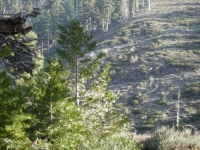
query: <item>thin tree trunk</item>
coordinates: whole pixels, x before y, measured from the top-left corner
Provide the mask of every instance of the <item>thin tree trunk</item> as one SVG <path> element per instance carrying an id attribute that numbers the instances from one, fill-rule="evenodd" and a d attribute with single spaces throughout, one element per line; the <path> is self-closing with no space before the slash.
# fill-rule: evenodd
<path id="1" fill-rule="evenodd" d="M 78 6 L 78 0 L 75 0 L 74 9 L 75 17 L 73 18 L 77 19 L 79 15 Z"/>
<path id="2" fill-rule="evenodd" d="M 78 57 L 76 54 L 75 58 L 76 56 L 75 60 L 76 58 L 76 96 L 77 104 L 79 107 L 80 104 L 79 96 L 79 92 L 78 88 L 79 90 L 78 79 L 78 58 L 76 57 Z"/>
<path id="3" fill-rule="evenodd" d="M 51 100 L 50 107 L 50 124 L 52 124 L 53 120 L 52 107 L 52 102 Z"/>
<path id="4" fill-rule="evenodd" d="M 109 24 L 108 20 L 106 20 L 106 31 L 108 31 L 108 24 Z"/>
<path id="5" fill-rule="evenodd" d="M 47 45 L 48 55 L 49 53 L 49 26 L 47 30 L 48 30 L 47 33 L 48 31 L 47 35 L 48 33 L 47 38 Z"/>
<path id="6" fill-rule="evenodd" d="M 92 23 L 91 22 L 91 18 L 90 16 L 88 24 L 89 36 L 91 34 L 91 30 L 92 28 L 91 29 Z"/>
<path id="7" fill-rule="evenodd" d="M 104 20 L 105 22 L 104 17 L 102 22 L 103 22 L 102 28 L 103 26 L 103 31 L 105 31 L 105 24 Z"/>
<path id="8" fill-rule="evenodd" d="M 181 98 L 180 91 L 180 87 L 179 90 L 178 96 L 177 99 L 178 97 L 177 104 L 177 110 L 176 123 L 176 127 L 178 128 L 180 124 L 179 125 L 180 119 L 180 96 Z"/>
<path id="9" fill-rule="evenodd" d="M 151 9 L 151 2 L 152 1 L 148 0 L 148 5 L 150 11 Z"/>
<path id="10" fill-rule="evenodd" d="M 42 51 L 41 49 L 42 53 L 43 54 L 44 43 L 43 38 L 42 36 Z"/>
<path id="11" fill-rule="evenodd" d="M 138 4 L 138 0 L 136 0 L 136 11 L 138 11 L 138 6 L 139 8 Z"/>

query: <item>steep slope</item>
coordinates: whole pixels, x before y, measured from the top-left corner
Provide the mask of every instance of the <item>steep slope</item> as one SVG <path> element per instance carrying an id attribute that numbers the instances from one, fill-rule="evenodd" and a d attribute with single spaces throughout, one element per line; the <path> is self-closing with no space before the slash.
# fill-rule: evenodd
<path id="1" fill-rule="evenodd" d="M 146 8 L 141 8 L 137 13 L 136 17 L 128 20 L 123 20 L 111 24 L 108 32 L 95 34 L 95 38 L 99 43 L 96 52 L 102 51 L 107 54 L 106 61 L 111 62 L 112 66 L 111 74 L 112 80 L 108 88 L 119 94 L 118 103 L 115 105 L 118 107 L 132 119 L 138 131 L 154 127 L 159 124 L 170 124 L 175 123 L 177 94 L 180 87 L 181 95 L 181 112 L 182 116 L 187 115 L 190 120 L 182 119 L 183 123 L 191 124 L 197 127 L 200 120 L 200 112 L 199 85 L 193 83 L 198 83 L 200 78 L 200 21 L 200 2 L 197 0 L 182 0 L 180 5 L 172 1 L 152 2 L 152 8 L 150 11 Z"/>

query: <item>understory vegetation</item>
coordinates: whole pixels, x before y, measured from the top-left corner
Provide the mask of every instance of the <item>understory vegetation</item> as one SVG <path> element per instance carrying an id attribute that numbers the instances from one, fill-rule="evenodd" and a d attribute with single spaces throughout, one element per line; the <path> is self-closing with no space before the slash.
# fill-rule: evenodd
<path id="1" fill-rule="evenodd" d="M 190 150 L 198 150 L 200 149 L 200 145 L 199 140 L 200 140 L 199 133 L 193 131 L 193 130 L 188 129 L 180 130 L 176 130 L 175 128 L 171 128 L 163 127 L 162 128 L 158 128 L 147 140 L 143 142 L 144 144 L 143 150 L 144 148 L 144 150 L 148 148 L 150 150 Z"/>

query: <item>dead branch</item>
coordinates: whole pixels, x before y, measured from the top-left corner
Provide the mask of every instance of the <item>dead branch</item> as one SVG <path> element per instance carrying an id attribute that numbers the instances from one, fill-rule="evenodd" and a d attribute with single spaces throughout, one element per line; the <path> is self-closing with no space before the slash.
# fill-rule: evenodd
<path id="1" fill-rule="evenodd" d="M 23 13 L 23 10 L 27 7 L 28 3 L 28 1 L 25 6 L 21 9 L 19 13 L 15 14 L 0 14 L 1 15 L 0 20 L 0 53 L 5 47 L 9 47 L 13 54 L 9 56 L 5 56 L 3 59 L 6 64 L 14 68 L 14 70 L 13 74 L 15 75 L 19 75 L 23 73 L 23 72 L 27 72 L 31 73 L 35 66 L 34 62 L 33 61 L 33 57 L 36 57 L 36 48 L 33 46 L 28 45 L 27 43 L 33 41 L 38 40 L 40 39 L 30 39 L 26 37 L 26 34 L 30 32 L 35 26 L 36 25 L 25 27 L 25 23 L 27 22 L 28 18 L 35 18 L 42 13 L 40 8 L 33 8 L 33 10 L 29 13 Z M 46 9 L 56 1 L 52 1 L 43 8 L 42 9 L 42 10 Z M 10 17 L 6 18 L 8 17 L 6 16 L 12 16 Z"/>
<path id="2" fill-rule="evenodd" d="M 6 47 L 7 45 L 13 53 L 13 54 L 9 56 L 5 56 L 3 59 L 6 64 L 14 68 L 13 74 L 18 75 L 24 73 L 22 72 L 27 72 L 31 73 L 35 66 L 33 61 L 33 57 L 36 55 L 36 51 L 34 47 L 26 44 L 27 43 L 38 39 L 29 39 L 24 36 L 34 28 L 32 26 L 24 27 L 24 25 L 28 17 L 32 17 L 33 18 L 37 17 L 40 13 L 40 10 L 35 8 L 32 12 L 26 15 L 19 13 L 9 18 L 1 18 L 0 21 L 0 51 Z"/>

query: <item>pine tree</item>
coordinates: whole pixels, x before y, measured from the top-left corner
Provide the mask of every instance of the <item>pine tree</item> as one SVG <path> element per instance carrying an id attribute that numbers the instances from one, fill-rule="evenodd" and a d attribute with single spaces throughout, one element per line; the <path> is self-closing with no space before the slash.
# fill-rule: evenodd
<path id="1" fill-rule="evenodd" d="M 100 138 L 104 137 L 107 135 L 112 135 L 119 132 L 123 130 L 123 125 L 129 122 L 128 118 L 123 115 L 118 114 L 118 109 L 113 106 L 118 96 L 111 91 L 107 90 L 108 85 L 111 80 L 110 75 L 109 77 L 110 64 L 108 63 L 103 67 L 99 69 L 100 68 L 97 68 L 93 71 L 92 76 L 88 81 L 86 85 L 82 87 L 82 95 L 84 98 L 84 105 L 83 105 L 85 121 L 87 123 L 88 129 L 91 132 L 95 135 Z"/>
<path id="2" fill-rule="evenodd" d="M 114 5 L 113 0 L 104 0 L 100 1 L 96 1 L 95 5 L 98 9 L 100 14 L 101 14 L 102 29 L 105 31 L 108 31 L 108 26 L 111 21 L 111 17 L 113 12 L 114 12 L 114 7 L 115 9 Z"/>
<path id="3" fill-rule="evenodd" d="M 74 89 L 75 89 L 74 93 L 77 100 L 77 105 L 80 105 L 79 93 L 80 87 L 79 88 L 80 76 L 80 72 L 90 73 L 92 70 L 87 69 L 88 64 L 91 64 L 95 62 L 93 60 L 91 63 L 90 58 L 84 58 L 84 55 L 92 50 L 94 50 L 95 45 L 96 47 L 96 42 L 91 42 L 92 36 L 88 36 L 83 27 L 81 27 L 79 22 L 75 21 L 71 21 L 69 25 L 65 28 L 61 26 L 59 26 L 60 32 L 61 30 L 58 40 L 58 44 L 59 42 L 61 49 L 60 47 L 57 51 L 59 56 L 67 61 L 68 65 L 68 69 L 70 69 L 71 75 L 71 79 L 75 81 L 75 85 Z M 102 58 L 102 55 L 99 55 L 98 58 Z"/>
<path id="4" fill-rule="evenodd" d="M 87 135 L 87 131 L 84 124 L 83 120 L 75 104 L 75 100 L 69 95 L 68 83 L 65 77 L 69 76 L 68 75 L 68 71 L 64 70 L 61 64 L 58 60 L 53 60 L 48 63 L 47 67 L 38 71 L 33 77 L 29 75 L 25 75 L 22 79 L 17 82 L 23 98 L 27 105 L 25 112 L 25 114 L 29 114 L 35 116 L 30 120 L 28 120 L 30 127 L 27 127 L 25 130 L 30 140 L 34 142 L 38 138 L 37 142 L 30 146 L 46 148 L 52 149 L 75 149 L 77 145 L 82 142 L 83 136 Z"/>
<path id="5" fill-rule="evenodd" d="M 25 107 L 25 103 L 24 103 L 23 99 L 21 99 L 19 92 L 13 85 L 13 79 L 7 75 L 6 71 L 2 71 L 4 72 L 0 72 L 0 149 L 21 149 L 25 147 L 25 145 L 29 143 L 29 141 L 24 130 L 24 128 L 28 127 L 29 126 L 26 122 L 26 120 L 31 118 L 31 116 L 24 114 L 23 111 Z"/>
<path id="6" fill-rule="evenodd" d="M 120 125 L 124 124 L 122 122 L 129 120 L 125 117 L 120 116 L 113 106 L 113 104 L 117 97 L 113 92 L 107 90 L 108 83 L 110 82 L 109 72 L 110 66 L 108 63 L 103 68 L 101 64 L 101 58 L 105 55 L 101 54 L 96 57 L 98 58 L 90 58 L 84 57 L 89 51 L 94 50 L 94 46 L 96 45 L 96 42 L 91 42 L 91 36 L 88 36 L 84 30 L 77 21 L 73 21 L 67 26 L 66 30 L 64 27 L 59 27 L 61 31 L 58 41 L 61 47 L 58 51 L 59 56 L 65 59 L 67 63 L 67 67 L 70 72 L 70 76 L 66 79 L 69 80 L 73 98 L 74 96 L 77 100 L 77 106 L 81 105 L 82 111 L 83 111 L 83 115 L 87 124 L 88 130 L 92 132 L 95 130 L 96 134 L 99 135 L 103 134 L 107 132 L 111 133 L 112 129 L 115 129 L 117 133 L 116 124 Z"/>

